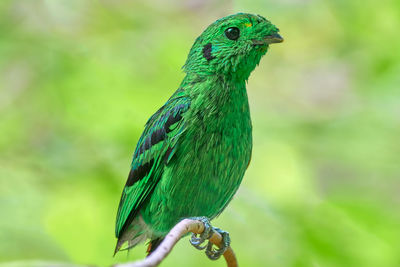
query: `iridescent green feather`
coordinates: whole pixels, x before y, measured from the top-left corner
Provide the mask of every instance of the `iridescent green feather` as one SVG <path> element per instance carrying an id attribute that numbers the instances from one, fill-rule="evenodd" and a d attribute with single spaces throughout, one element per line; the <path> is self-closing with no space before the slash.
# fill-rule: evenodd
<path id="1" fill-rule="evenodd" d="M 270 44 L 282 41 L 277 28 L 266 19 L 258 15 L 240 13 L 215 21 L 198 37 L 193 45 L 183 68 L 186 75 L 179 88 L 167 102 L 148 121 L 134 153 L 130 174 L 122 194 L 118 212 L 115 232 L 118 239 L 116 251 L 126 242 L 131 247 L 148 238 L 156 246 L 177 222 L 186 217 L 205 216 L 212 219 L 219 215 L 228 204 L 238 189 L 251 158 L 252 142 L 252 128 L 246 88 L 246 82 L 252 72 L 268 49 Z"/>

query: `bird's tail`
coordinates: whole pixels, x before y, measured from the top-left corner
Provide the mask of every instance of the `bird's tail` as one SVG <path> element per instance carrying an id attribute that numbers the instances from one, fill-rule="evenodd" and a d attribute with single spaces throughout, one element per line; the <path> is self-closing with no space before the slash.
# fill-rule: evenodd
<path id="1" fill-rule="evenodd" d="M 142 216 L 137 216 L 132 222 L 130 226 L 119 236 L 114 252 L 114 257 L 118 251 L 122 251 L 131 249 L 132 248 L 138 244 L 143 242 L 148 238 L 150 237 L 150 233 L 148 228 L 142 218 Z M 123 245 L 127 242 L 127 246 L 123 248 L 122 249 Z"/>

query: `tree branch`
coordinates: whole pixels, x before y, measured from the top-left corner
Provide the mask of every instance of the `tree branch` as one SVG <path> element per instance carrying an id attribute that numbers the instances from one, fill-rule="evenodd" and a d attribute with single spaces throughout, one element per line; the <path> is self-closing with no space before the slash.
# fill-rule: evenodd
<path id="1" fill-rule="evenodd" d="M 153 253 L 143 260 L 138 261 L 130 263 L 120 264 L 114 265 L 114 267 L 151 267 L 159 265 L 164 258 L 169 254 L 175 245 L 181 238 L 181 237 L 190 232 L 197 234 L 201 234 L 204 230 L 204 225 L 202 221 L 188 219 L 184 219 L 173 227 L 163 241 Z M 231 247 L 228 247 L 223 255 L 226 261 L 228 267 L 237 267 L 238 265 L 235 255 Z M 215 244 L 216 246 L 221 247 L 222 236 L 218 233 L 214 231 L 214 232 L 210 239 L 209 239 L 211 243 Z"/>

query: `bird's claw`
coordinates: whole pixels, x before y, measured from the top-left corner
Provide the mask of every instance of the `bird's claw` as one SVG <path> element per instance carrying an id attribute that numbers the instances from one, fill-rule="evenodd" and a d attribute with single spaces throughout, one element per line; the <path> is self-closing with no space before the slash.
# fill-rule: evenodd
<path id="1" fill-rule="evenodd" d="M 218 228 L 212 227 L 207 217 L 196 217 L 190 219 L 202 221 L 204 225 L 204 230 L 197 238 L 197 235 L 193 233 L 191 237 L 190 242 L 195 248 L 201 250 L 206 249 L 205 253 L 209 259 L 213 260 L 217 260 L 220 256 L 224 254 L 226 250 L 230 245 L 230 238 L 229 233 Z M 213 248 L 213 244 L 209 240 L 207 245 L 202 245 L 205 241 L 210 239 L 215 232 L 219 233 L 222 237 L 221 246 L 218 250 Z"/>
<path id="2" fill-rule="evenodd" d="M 220 256 L 224 254 L 227 249 L 230 245 L 230 238 L 229 233 L 218 228 L 214 227 L 213 226 L 213 231 L 214 231 L 218 233 L 222 236 L 221 246 L 220 248 L 215 250 L 213 247 L 213 243 L 209 242 L 208 242 L 206 251 L 205 252 L 209 259 L 213 260 L 217 260 Z"/>
<path id="3" fill-rule="evenodd" d="M 202 250 L 206 248 L 207 246 L 208 245 L 200 246 L 213 235 L 213 229 L 207 217 L 195 217 L 190 219 L 202 221 L 204 225 L 204 230 L 197 238 L 197 235 L 193 233 L 191 237 L 190 242 L 196 249 Z"/>

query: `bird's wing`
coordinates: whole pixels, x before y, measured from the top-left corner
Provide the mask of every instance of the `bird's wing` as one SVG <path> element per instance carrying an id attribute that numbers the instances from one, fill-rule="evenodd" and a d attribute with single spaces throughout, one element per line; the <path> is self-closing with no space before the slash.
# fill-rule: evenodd
<path id="1" fill-rule="evenodd" d="M 176 148 L 177 141 L 187 125 L 184 118 L 184 113 L 190 108 L 190 100 L 183 92 L 178 90 L 148 121 L 142 134 L 138 142 L 133 158 L 129 175 L 121 197 L 117 215 L 115 234 L 118 239 L 135 217 L 143 204 L 151 195 L 162 175 L 164 167 L 173 155 Z"/>

